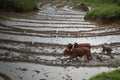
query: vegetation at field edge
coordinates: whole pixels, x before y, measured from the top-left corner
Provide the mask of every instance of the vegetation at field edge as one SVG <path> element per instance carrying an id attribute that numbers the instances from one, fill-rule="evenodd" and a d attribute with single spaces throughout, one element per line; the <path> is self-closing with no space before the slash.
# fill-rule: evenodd
<path id="1" fill-rule="evenodd" d="M 0 4 L 1 4 L 0 6 L 0 10 L 9 11 L 14 11 L 21 12 L 34 10 L 38 10 L 37 4 L 37 0 L 0 0 Z"/>
<path id="2" fill-rule="evenodd" d="M 110 21 L 114 21 L 120 19 L 120 7 L 116 5 L 104 5 L 106 6 L 102 6 L 94 9 L 88 12 L 87 13 L 85 17 L 85 19 L 92 20 L 101 19 L 99 20 Z"/>
<path id="3" fill-rule="evenodd" d="M 107 72 L 104 72 L 95 76 L 89 79 L 92 80 L 120 80 L 120 69 L 118 69 L 116 70 L 111 72 L 105 73 Z"/>
<path id="4" fill-rule="evenodd" d="M 76 4 L 80 3 L 84 3 L 88 5 L 94 6 L 94 9 L 90 11 L 88 11 L 85 17 L 86 20 L 92 20 L 93 22 L 93 20 L 109 22 L 113 21 L 120 20 L 120 0 L 68 0 L 74 2 Z"/>

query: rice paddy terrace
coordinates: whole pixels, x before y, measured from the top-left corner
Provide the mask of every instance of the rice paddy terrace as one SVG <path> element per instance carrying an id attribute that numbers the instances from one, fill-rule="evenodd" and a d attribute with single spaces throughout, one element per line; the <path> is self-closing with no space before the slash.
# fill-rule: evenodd
<path id="1" fill-rule="evenodd" d="M 43 61 L 48 61 L 48 65 L 54 64 L 53 62 L 57 60 L 61 56 L 63 56 L 63 52 L 66 47 L 65 45 L 69 43 L 76 43 L 74 42 L 81 43 L 90 43 L 92 46 L 92 53 L 100 53 L 101 51 L 101 45 L 105 43 L 111 44 L 111 46 L 113 49 L 113 53 L 114 53 L 118 54 L 120 50 L 120 43 L 119 45 L 120 39 L 120 27 L 116 25 L 114 26 L 97 25 L 96 23 L 88 22 L 84 20 L 84 17 L 86 13 L 81 11 L 76 11 L 72 10 L 72 6 L 70 5 L 53 5 L 47 4 L 40 7 L 38 12 L 24 13 L 1 13 L 0 17 L 0 24 L 1 22 L 0 29 L 0 50 L 1 60 L 8 60 L 6 59 L 13 61 L 24 61 L 28 62 L 28 61 L 32 62 L 37 61 L 41 63 L 46 63 Z"/>
<path id="2" fill-rule="evenodd" d="M 120 66 L 120 26 L 118 25 L 109 25 L 109 26 L 95 23 L 86 21 L 84 19 L 86 12 L 80 11 L 76 11 L 72 9 L 73 6 L 69 4 L 64 5 L 62 4 L 53 5 L 49 4 L 47 4 L 40 7 L 38 12 L 22 13 L 14 13 L 10 12 L 6 13 L 7 12 L 0 12 L 0 61 L 15 62 L 20 62 L 31 63 L 42 64 L 52 66 L 90 66 L 94 67 L 99 66 L 113 66 L 111 67 Z M 91 51 L 93 55 L 93 60 L 87 63 L 83 62 L 69 62 L 68 58 L 63 57 L 63 52 L 66 47 L 67 43 L 76 43 L 74 42 L 81 43 L 89 43 L 93 46 L 92 47 Z M 101 46 L 101 45 L 105 43 L 109 43 L 113 50 L 113 55 L 116 59 L 110 59 L 109 56 L 104 55 L 103 60 L 103 62 L 100 62 L 96 57 L 96 55 L 102 51 Z"/>

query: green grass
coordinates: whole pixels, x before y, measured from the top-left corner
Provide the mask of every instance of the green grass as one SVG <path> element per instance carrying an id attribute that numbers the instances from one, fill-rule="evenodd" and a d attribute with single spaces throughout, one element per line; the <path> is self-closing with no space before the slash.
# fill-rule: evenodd
<path id="1" fill-rule="evenodd" d="M 88 12 L 87 13 L 85 16 L 85 19 L 92 20 L 101 19 L 99 20 L 109 21 L 113 20 L 112 21 L 119 19 L 120 19 L 120 7 L 116 5 L 105 5 L 107 6 L 98 7 L 100 8 L 95 8 L 95 9 Z"/>
<path id="2" fill-rule="evenodd" d="M 1 3 L 0 8 L 2 10 L 15 11 L 21 12 L 26 11 L 37 10 L 38 8 L 37 7 L 37 3 L 36 5 L 37 0 L 0 0 L 0 5 Z"/>
<path id="3" fill-rule="evenodd" d="M 95 9 L 91 11 L 88 11 L 85 17 L 86 20 L 94 20 L 101 21 L 105 22 L 103 21 L 107 22 L 105 21 L 109 22 L 113 21 L 120 20 L 120 0 L 68 0 L 71 1 L 76 4 L 80 3 L 84 3 L 88 5 L 94 6 Z"/>
<path id="4" fill-rule="evenodd" d="M 106 73 L 104 72 L 95 76 L 89 79 L 92 80 L 120 80 L 120 69 L 117 69 L 117 70 L 110 72 Z"/>
<path id="5" fill-rule="evenodd" d="M 102 3 L 102 5 L 105 4 L 115 4 L 120 5 L 120 0 L 68 0 L 74 2 L 75 3 L 79 3 L 83 2 L 84 4 L 84 2 L 88 4 L 96 6 L 100 6 Z"/>

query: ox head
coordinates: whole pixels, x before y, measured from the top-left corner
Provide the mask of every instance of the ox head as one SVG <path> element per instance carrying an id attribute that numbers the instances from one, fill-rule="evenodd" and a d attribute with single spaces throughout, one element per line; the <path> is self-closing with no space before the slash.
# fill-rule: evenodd
<path id="1" fill-rule="evenodd" d="M 71 50 L 73 46 L 70 42 L 67 46 L 67 48 Z"/>
<path id="2" fill-rule="evenodd" d="M 71 51 L 71 50 L 67 48 L 67 49 L 64 50 L 64 56 L 69 56 Z"/>

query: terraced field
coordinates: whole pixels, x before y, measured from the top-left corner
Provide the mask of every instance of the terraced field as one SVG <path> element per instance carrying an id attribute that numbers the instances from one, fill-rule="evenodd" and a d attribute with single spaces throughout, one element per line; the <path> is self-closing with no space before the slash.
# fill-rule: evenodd
<path id="1" fill-rule="evenodd" d="M 22 13 L 16 13 L 8 12 L 10 13 L 0 12 L 0 61 L 15 62 L 19 62 L 34 63 L 47 65 L 52 66 L 115 66 L 119 66 L 120 60 L 120 26 L 118 25 L 108 25 L 110 26 L 99 24 L 99 25 L 95 23 L 86 21 L 85 22 L 84 17 L 86 13 L 81 11 L 76 11 L 72 9 L 73 6 L 69 4 L 70 5 L 65 5 L 61 4 L 55 5 L 47 4 L 40 7 L 38 12 Z M 74 42 L 81 43 L 89 43 L 93 46 L 92 47 L 91 51 L 93 55 L 93 60 L 87 63 L 83 62 L 69 62 L 68 58 L 63 57 L 63 52 L 66 47 L 67 43 L 76 43 Z M 96 55 L 101 52 L 101 45 L 105 43 L 109 43 L 113 50 L 113 55 L 116 59 L 110 59 L 109 56 L 105 56 L 105 58 L 103 58 L 104 62 L 99 62 L 101 61 L 97 60 Z"/>

